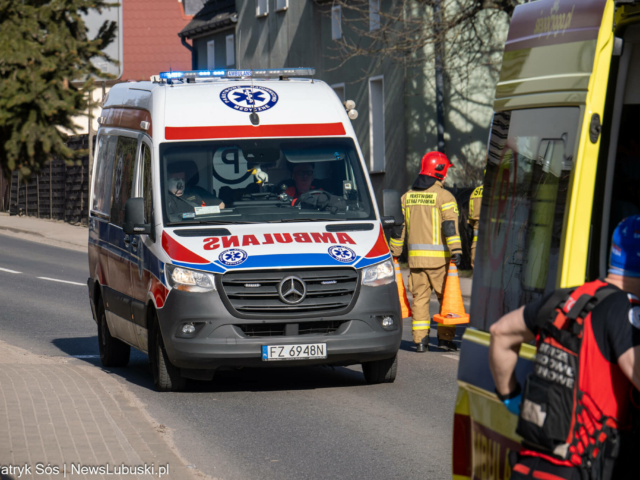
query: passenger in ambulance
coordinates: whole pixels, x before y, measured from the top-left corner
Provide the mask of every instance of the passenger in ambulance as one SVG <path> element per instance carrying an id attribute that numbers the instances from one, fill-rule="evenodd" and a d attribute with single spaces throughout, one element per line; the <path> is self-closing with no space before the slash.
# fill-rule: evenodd
<path id="1" fill-rule="evenodd" d="M 295 184 L 289 187 L 285 191 L 286 194 L 293 199 L 293 204 L 303 194 L 311 190 L 316 190 L 317 188 L 313 185 L 315 163 L 300 163 L 293 166 L 292 175 L 292 179 L 294 180 Z"/>
<path id="2" fill-rule="evenodd" d="M 169 214 L 182 213 L 189 213 L 194 211 L 194 207 L 217 206 L 221 209 L 225 208 L 224 202 L 203 188 L 197 185 L 199 181 L 199 173 L 196 163 L 192 160 L 182 160 L 170 163 L 167 168 L 168 184 L 169 194 L 167 198 L 167 206 Z"/>

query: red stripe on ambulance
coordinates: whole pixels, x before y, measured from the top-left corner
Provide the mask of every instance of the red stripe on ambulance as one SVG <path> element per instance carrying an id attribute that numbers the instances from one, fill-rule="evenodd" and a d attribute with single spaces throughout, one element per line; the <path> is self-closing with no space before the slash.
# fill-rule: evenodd
<path id="1" fill-rule="evenodd" d="M 276 137 L 298 137 L 321 136 L 330 136 L 345 135 L 346 131 L 342 123 L 327 123 L 325 124 L 283 124 L 277 125 L 241 126 L 211 126 L 189 127 L 165 127 L 165 138 L 168 140 L 199 140 L 219 138 L 253 138 Z"/>

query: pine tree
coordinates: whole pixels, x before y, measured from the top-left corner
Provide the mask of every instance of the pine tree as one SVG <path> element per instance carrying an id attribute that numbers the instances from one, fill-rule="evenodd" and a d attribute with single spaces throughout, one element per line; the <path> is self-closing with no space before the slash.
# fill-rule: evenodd
<path id="1" fill-rule="evenodd" d="M 93 56 L 112 60 L 100 50 L 114 39 L 117 25 L 113 22 L 105 22 L 94 39 L 87 38 L 87 29 L 81 15 L 92 9 L 101 10 L 106 7 L 118 5 L 100 0 L 0 0 L 0 166 L 6 174 L 18 168 L 25 179 L 33 173 L 37 174 L 52 155 L 71 164 L 87 151 L 72 151 L 66 144 L 68 133 L 75 134 L 78 130 L 71 118 L 85 114 L 89 105 L 88 93 L 94 84 L 92 75 L 105 77 L 90 61 Z M 71 82 L 82 82 L 78 88 Z"/>

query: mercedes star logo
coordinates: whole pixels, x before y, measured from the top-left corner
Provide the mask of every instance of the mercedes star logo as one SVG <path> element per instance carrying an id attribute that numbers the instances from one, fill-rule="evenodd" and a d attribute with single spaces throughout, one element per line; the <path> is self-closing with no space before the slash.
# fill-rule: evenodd
<path id="1" fill-rule="evenodd" d="M 288 304 L 297 304 L 303 301 L 306 296 L 306 285 L 301 279 L 295 276 L 290 276 L 281 281 L 278 286 L 278 292 L 281 300 Z"/>

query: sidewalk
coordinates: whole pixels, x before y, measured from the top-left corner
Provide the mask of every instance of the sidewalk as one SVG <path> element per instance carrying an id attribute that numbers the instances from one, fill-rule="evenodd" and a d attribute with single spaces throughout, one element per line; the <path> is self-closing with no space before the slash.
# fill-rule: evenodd
<path id="1" fill-rule="evenodd" d="M 160 468 L 169 469 L 161 478 L 184 479 L 206 479 L 205 475 L 187 466 L 171 446 L 169 435 L 164 426 L 155 423 L 131 393 L 107 372 L 76 359 L 39 356 L 0 341 L 0 453 L 0 476 L 1 480 L 64 478 L 65 467 L 67 478 L 117 478 L 160 479 Z M 103 469 L 102 473 L 77 473 L 82 467 Z M 127 474 L 123 466 L 136 468 L 137 475 Z M 54 475 L 48 475 L 52 470 L 45 470 L 48 465 L 53 469 Z M 108 464 L 110 475 L 106 470 Z"/>
<path id="2" fill-rule="evenodd" d="M 88 231 L 86 227 L 76 226 L 60 221 L 55 221 L 23 216 L 10 216 L 8 213 L 0 212 L 0 234 L 7 235 L 46 244 L 85 252 L 87 251 Z"/>

